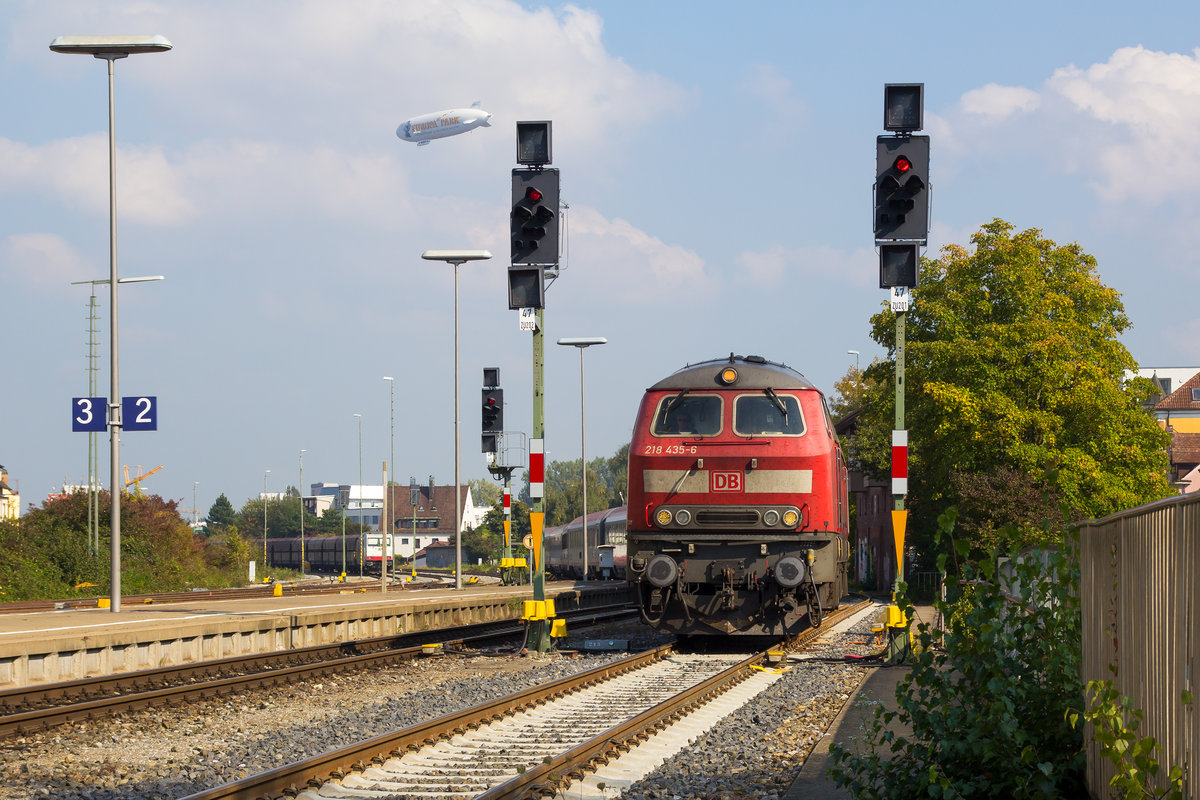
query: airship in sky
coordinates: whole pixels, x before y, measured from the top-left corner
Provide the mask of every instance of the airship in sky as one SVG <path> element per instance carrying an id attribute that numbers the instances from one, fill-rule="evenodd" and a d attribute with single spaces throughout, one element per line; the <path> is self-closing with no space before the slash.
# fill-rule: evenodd
<path id="1" fill-rule="evenodd" d="M 396 133 L 401 140 L 416 143 L 420 146 L 427 145 L 433 140 L 461 134 L 482 126 L 489 127 L 492 115 L 479 107 L 478 100 L 471 108 L 445 110 L 412 118 L 398 126 Z"/>

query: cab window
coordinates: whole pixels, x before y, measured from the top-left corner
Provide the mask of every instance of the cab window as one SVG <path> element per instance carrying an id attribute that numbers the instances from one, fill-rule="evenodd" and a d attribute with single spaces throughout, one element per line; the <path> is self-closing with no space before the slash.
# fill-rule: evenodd
<path id="1" fill-rule="evenodd" d="M 655 436 L 713 436 L 721 431 L 722 401 L 718 395 L 686 395 L 670 395 L 661 399 L 651 427 L 651 433 Z"/>
<path id="2" fill-rule="evenodd" d="M 796 397 L 776 394 L 774 397 L 759 393 L 738 396 L 734 402 L 734 432 L 739 435 L 748 436 L 798 436 L 805 434 L 805 422 Z"/>

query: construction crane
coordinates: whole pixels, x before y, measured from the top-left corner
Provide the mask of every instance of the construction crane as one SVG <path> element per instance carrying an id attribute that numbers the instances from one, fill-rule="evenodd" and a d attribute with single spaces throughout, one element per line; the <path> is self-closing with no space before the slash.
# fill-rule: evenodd
<path id="1" fill-rule="evenodd" d="M 160 465 L 145 473 L 141 472 L 142 468 L 139 464 L 137 468 L 138 472 L 138 476 L 132 479 L 129 476 L 129 465 L 124 465 L 125 488 L 134 487 L 132 493 L 134 497 L 141 499 L 145 497 L 145 493 L 142 488 L 140 482 L 162 469 L 164 465 Z"/>

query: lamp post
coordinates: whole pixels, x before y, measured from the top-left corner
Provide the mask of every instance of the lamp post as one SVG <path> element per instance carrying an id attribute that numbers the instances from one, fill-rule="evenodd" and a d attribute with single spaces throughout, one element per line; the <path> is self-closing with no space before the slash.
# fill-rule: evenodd
<path id="1" fill-rule="evenodd" d="M 88 432 L 88 484 L 89 506 L 88 518 L 89 536 L 89 553 L 93 558 L 99 555 L 99 529 L 98 486 L 95 478 L 97 450 L 95 432 Z M 111 280 L 106 278 L 71 282 L 72 285 L 91 284 L 92 290 L 90 301 L 89 336 L 89 397 L 96 394 L 95 378 L 97 354 L 95 348 L 95 286 L 101 284 L 110 284 Z M 119 284 L 164 280 L 164 275 L 121 278 L 117 280 Z"/>
<path id="2" fill-rule="evenodd" d="M 272 470 L 266 469 L 264 475 L 263 508 L 263 571 L 265 576 L 268 568 L 267 561 L 267 540 L 268 536 L 267 523 L 267 478 Z"/>
<path id="3" fill-rule="evenodd" d="M 304 513 L 303 496 L 303 454 L 307 449 L 301 449 L 299 453 L 299 481 L 300 483 L 298 492 L 300 505 L 299 507 L 300 519 L 300 566 L 301 576 L 304 577 L 305 565 Z"/>
<path id="4" fill-rule="evenodd" d="M 383 380 L 389 381 L 390 397 L 390 460 L 392 475 L 396 475 L 396 467 L 394 455 L 394 378 L 389 376 L 383 376 Z M 384 511 L 387 518 L 385 537 L 390 544 L 394 528 L 393 521 L 394 511 L 388 511 L 391 506 L 390 488 L 385 481 L 384 492 Z M 393 542 L 393 557 L 395 561 L 395 548 Z M 386 546 L 384 556 L 386 561 Z"/>
<path id="5" fill-rule="evenodd" d="M 442 261 L 454 265 L 454 391 L 455 477 L 455 589 L 462 589 L 461 538 L 462 531 L 460 485 L 460 424 L 459 401 L 459 317 L 458 280 L 459 266 L 467 261 L 486 260 L 491 258 L 492 254 L 486 250 L 429 250 L 422 253 L 422 259 Z"/>
<path id="6" fill-rule="evenodd" d="M 860 353 L 858 350 L 848 350 L 847 353 L 849 355 L 854 355 L 856 359 L 856 370 L 860 370 L 860 363 L 859 359 Z"/>
<path id="7" fill-rule="evenodd" d="M 586 474 L 587 470 L 586 457 L 586 427 L 584 365 L 584 350 L 591 346 L 603 345 L 607 343 L 607 339 L 603 337 L 569 337 L 558 339 L 557 344 L 563 346 L 573 346 L 579 349 L 580 363 L 581 435 L 583 527 L 583 542 L 582 569 L 584 582 L 588 577 L 588 512 Z"/>
<path id="8" fill-rule="evenodd" d="M 199 518 L 199 514 L 197 504 L 197 499 L 198 481 L 195 481 L 193 488 L 193 529 L 198 528 Z"/>
<path id="9" fill-rule="evenodd" d="M 360 500 L 358 522 L 360 527 L 359 531 L 360 547 L 359 545 L 360 579 L 363 577 L 363 560 L 365 556 L 365 539 L 362 534 L 362 511 L 363 499 L 362 476 L 362 427 L 363 415 L 360 413 L 353 413 L 358 420 L 359 469 L 359 478 Z M 347 506 L 349 506 L 349 496 L 348 498 Z"/>
<path id="10" fill-rule="evenodd" d="M 118 276 L 116 238 L 114 64 L 116 60 L 133 54 L 161 52 L 171 49 L 171 44 L 163 35 L 149 36 L 59 36 L 51 42 L 50 49 L 55 52 L 91 55 L 107 62 L 108 86 L 109 140 L 110 324 L 110 385 L 109 412 L 111 479 L 111 569 L 110 610 L 115 613 L 120 611 L 121 595 L 119 448 L 120 430 L 122 426 L 118 374 L 118 305 L 117 298 Z"/>

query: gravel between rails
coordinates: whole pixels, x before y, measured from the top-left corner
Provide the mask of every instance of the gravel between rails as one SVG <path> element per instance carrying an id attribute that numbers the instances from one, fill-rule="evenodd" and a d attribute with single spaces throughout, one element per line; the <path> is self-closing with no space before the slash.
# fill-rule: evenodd
<path id="1" fill-rule="evenodd" d="M 538 684 L 611 662 L 625 654 L 538 655 L 472 654 L 432 658 L 360 674 L 321 678 L 310 683 L 69 726 L 0 743 L 0 799 L 113 800 L 165 800 L 179 797 Z M 622 796 L 632 799 L 695 800 L 779 798 L 864 671 L 859 667 L 820 661 L 798 664 L 781 680 Z M 563 643 L 563 650 L 582 644 L 583 639 L 630 638 L 632 649 L 644 649 L 664 641 L 636 623 L 620 623 L 601 629 L 592 629 Z M 867 652 L 868 622 L 822 646 L 832 655 Z"/>

